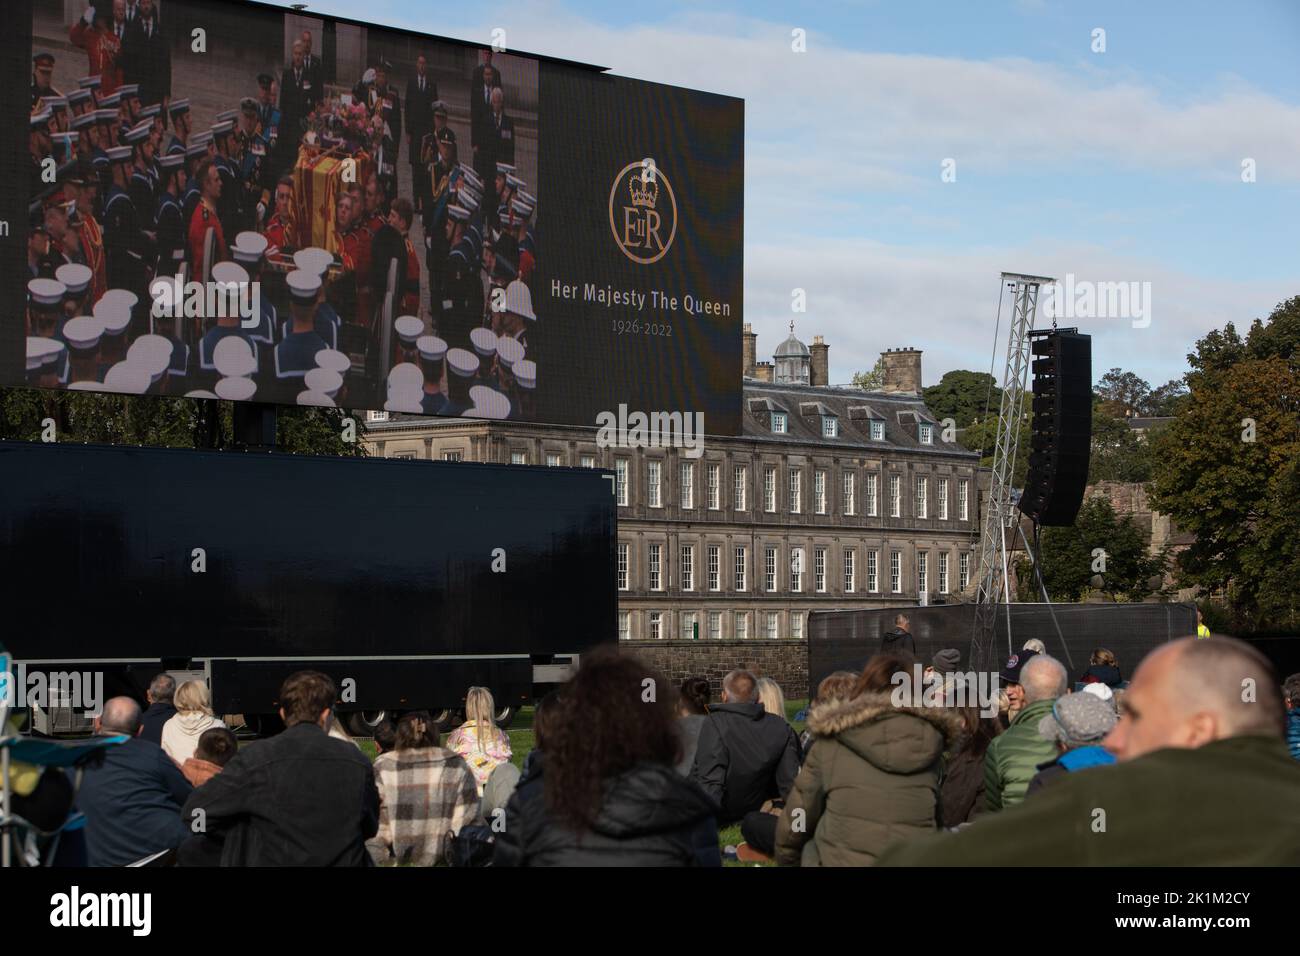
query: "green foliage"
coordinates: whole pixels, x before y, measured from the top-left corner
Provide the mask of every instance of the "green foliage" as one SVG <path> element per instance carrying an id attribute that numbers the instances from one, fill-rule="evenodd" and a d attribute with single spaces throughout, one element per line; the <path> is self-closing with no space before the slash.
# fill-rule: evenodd
<path id="1" fill-rule="evenodd" d="M 1094 393 L 1106 414 L 1118 418 L 1142 413 L 1151 391 L 1149 384 L 1134 373 L 1124 371 L 1118 368 L 1111 368 L 1098 382 L 1094 388 Z"/>
<path id="2" fill-rule="evenodd" d="M 1125 419 L 1111 416 L 1105 413 L 1101 402 L 1095 402 L 1093 410 L 1091 452 L 1087 483 L 1092 484 L 1102 481 L 1135 482 L 1144 483 L 1151 479 L 1154 467 L 1152 441 L 1133 430 Z"/>
<path id="3" fill-rule="evenodd" d="M 856 372 L 850 383 L 855 387 L 867 390 L 877 390 L 884 386 L 885 379 L 885 359 L 881 357 L 870 372 Z"/>
<path id="4" fill-rule="evenodd" d="M 926 407 L 939 418 L 953 418 L 958 429 L 966 428 L 976 421 L 992 417 L 996 419 L 1001 401 L 1002 389 L 996 385 L 994 377 L 988 373 L 963 370 L 954 370 L 946 373 L 938 384 L 922 390 Z"/>
<path id="5" fill-rule="evenodd" d="M 1181 530 L 1194 534 L 1197 540 L 1177 557 L 1180 583 L 1210 589 L 1227 588 L 1236 626 L 1244 630 L 1300 626 L 1300 578 L 1296 578 L 1300 530 L 1300 478 L 1296 474 L 1300 452 L 1300 373 L 1288 363 L 1296 356 L 1286 334 L 1267 335 L 1257 326 L 1240 349 L 1223 345 L 1231 336 L 1216 331 L 1198 343 L 1197 371 L 1190 375 L 1191 394 L 1176 420 L 1155 440 L 1157 466 L 1151 504 L 1171 516 Z M 1284 354 L 1267 357 L 1250 357 L 1251 345 L 1276 344 Z M 1229 353 L 1239 357 L 1225 368 L 1220 364 Z"/>
<path id="6" fill-rule="evenodd" d="M 41 441 L 48 422 L 52 422 L 57 441 L 104 444 L 122 444 L 180 448 L 204 447 L 207 434 L 205 414 L 217 413 L 215 435 L 217 448 L 232 446 L 232 403 L 179 398 L 0 388 L 0 439 Z M 278 450 L 287 452 L 343 456 L 364 456 L 364 418 L 343 409 L 280 407 L 277 416 Z M 348 417 L 355 423 L 356 442 L 344 442 L 344 421 Z"/>
<path id="7" fill-rule="evenodd" d="M 996 408 L 992 413 L 958 432 L 958 441 L 963 447 L 981 453 L 981 466 L 992 467 L 996 445 L 999 417 Z M 1031 429 L 1028 417 L 1022 410 L 1019 423 L 1019 437 L 1018 452 L 1011 476 L 1012 487 L 1023 488 L 1026 480 L 1031 436 Z M 1027 409 L 1033 397 L 1027 391 L 1023 398 L 1022 409 Z"/>
<path id="8" fill-rule="evenodd" d="M 1150 579 L 1163 575 L 1168 561 L 1163 554 L 1151 555 L 1148 550 L 1149 535 L 1138 526 L 1130 515 L 1118 516 L 1107 498 L 1098 494 L 1084 502 L 1072 527 L 1041 529 L 1041 557 L 1044 582 L 1052 601 L 1081 601 L 1093 590 L 1099 590 L 1120 601 L 1140 601 L 1151 592 Z M 1028 564 L 1025 560 L 1019 568 L 1021 600 L 1036 600 L 1037 587 Z M 1097 587 L 1091 579 L 1100 574 L 1101 582 Z"/>

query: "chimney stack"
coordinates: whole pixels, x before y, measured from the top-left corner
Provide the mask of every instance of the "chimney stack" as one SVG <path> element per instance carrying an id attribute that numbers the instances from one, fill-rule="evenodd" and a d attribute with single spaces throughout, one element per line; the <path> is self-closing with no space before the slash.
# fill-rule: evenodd
<path id="1" fill-rule="evenodd" d="M 743 376 L 749 378 L 756 378 L 756 364 L 757 360 L 756 351 L 757 334 L 753 332 L 752 324 L 744 323 L 742 336 L 743 342 L 742 356 L 743 360 Z"/>
<path id="2" fill-rule="evenodd" d="M 881 355 L 884 366 L 884 383 L 881 390 L 885 392 L 919 395 L 921 390 L 921 351 L 908 347 L 897 349 L 889 349 Z"/>
<path id="3" fill-rule="evenodd" d="M 816 335 L 810 348 L 811 357 L 810 374 L 810 385 L 815 386 L 829 386 L 829 371 L 828 346 L 821 335 Z"/>
<path id="4" fill-rule="evenodd" d="M 760 362 L 756 364 L 754 376 L 757 380 L 770 383 L 774 381 L 774 364 L 771 362 Z"/>

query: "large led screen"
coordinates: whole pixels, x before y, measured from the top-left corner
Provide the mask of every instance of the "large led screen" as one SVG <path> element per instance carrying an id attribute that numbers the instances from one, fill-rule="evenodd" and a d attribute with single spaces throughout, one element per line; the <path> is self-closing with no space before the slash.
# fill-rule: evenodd
<path id="1" fill-rule="evenodd" d="M 21 0 L 6 4 L 5 119 L 28 135 L 6 138 L 1 186 L 6 234 L 0 334 L 0 384 L 369 409 L 404 413 L 595 425 L 602 412 L 700 412 L 710 434 L 739 432 L 742 321 L 743 101 L 614 76 L 592 67 L 232 0 L 139 0 L 138 5 Z"/>

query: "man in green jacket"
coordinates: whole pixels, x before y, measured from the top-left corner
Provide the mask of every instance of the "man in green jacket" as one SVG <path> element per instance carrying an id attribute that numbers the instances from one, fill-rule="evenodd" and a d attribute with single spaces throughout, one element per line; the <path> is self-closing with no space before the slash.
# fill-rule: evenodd
<path id="1" fill-rule="evenodd" d="M 1025 659 L 1023 651 L 1008 661 L 1000 676 L 1005 683 L 1020 686 L 1025 704 L 1013 719 L 1009 728 L 993 740 L 986 751 L 984 767 L 986 810 L 996 811 L 1019 804 L 1024 799 L 1029 783 L 1037 772 L 1037 766 L 1058 756 L 1054 744 L 1037 733 L 1041 718 L 1050 713 L 1055 700 L 1066 692 L 1068 677 L 1064 665 L 1046 654 L 1034 654 Z"/>
<path id="2" fill-rule="evenodd" d="M 1268 661 L 1255 648 L 1227 637 L 1207 641 L 1185 638 L 1160 647 L 1141 662 L 1121 703 L 1121 720 L 1104 742 L 1120 763 L 1081 770 L 1008 812 L 980 820 L 958 833 L 897 844 L 879 859 L 881 865 L 1158 865 L 1300 865 L 1300 767 L 1289 756 L 1283 738 L 1283 709 L 1277 679 Z"/>

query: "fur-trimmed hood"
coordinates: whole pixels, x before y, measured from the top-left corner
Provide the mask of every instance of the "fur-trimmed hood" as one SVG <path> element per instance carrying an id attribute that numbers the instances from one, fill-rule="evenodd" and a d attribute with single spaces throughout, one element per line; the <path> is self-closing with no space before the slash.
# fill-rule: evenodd
<path id="1" fill-rule="evenodd" d="M 929 767 L 947 749 L 955 749 L 962 732 L 962 724 L 956 713 L 948 708 L 907 705 L 895 707 L 889 691 L 864 694 L 851 700 L 834 700 L 815 705 L 808 711 L 807 726 L 815 738 L 832 738 L 881 769 L 893 773 L 914 773 Z"/>

